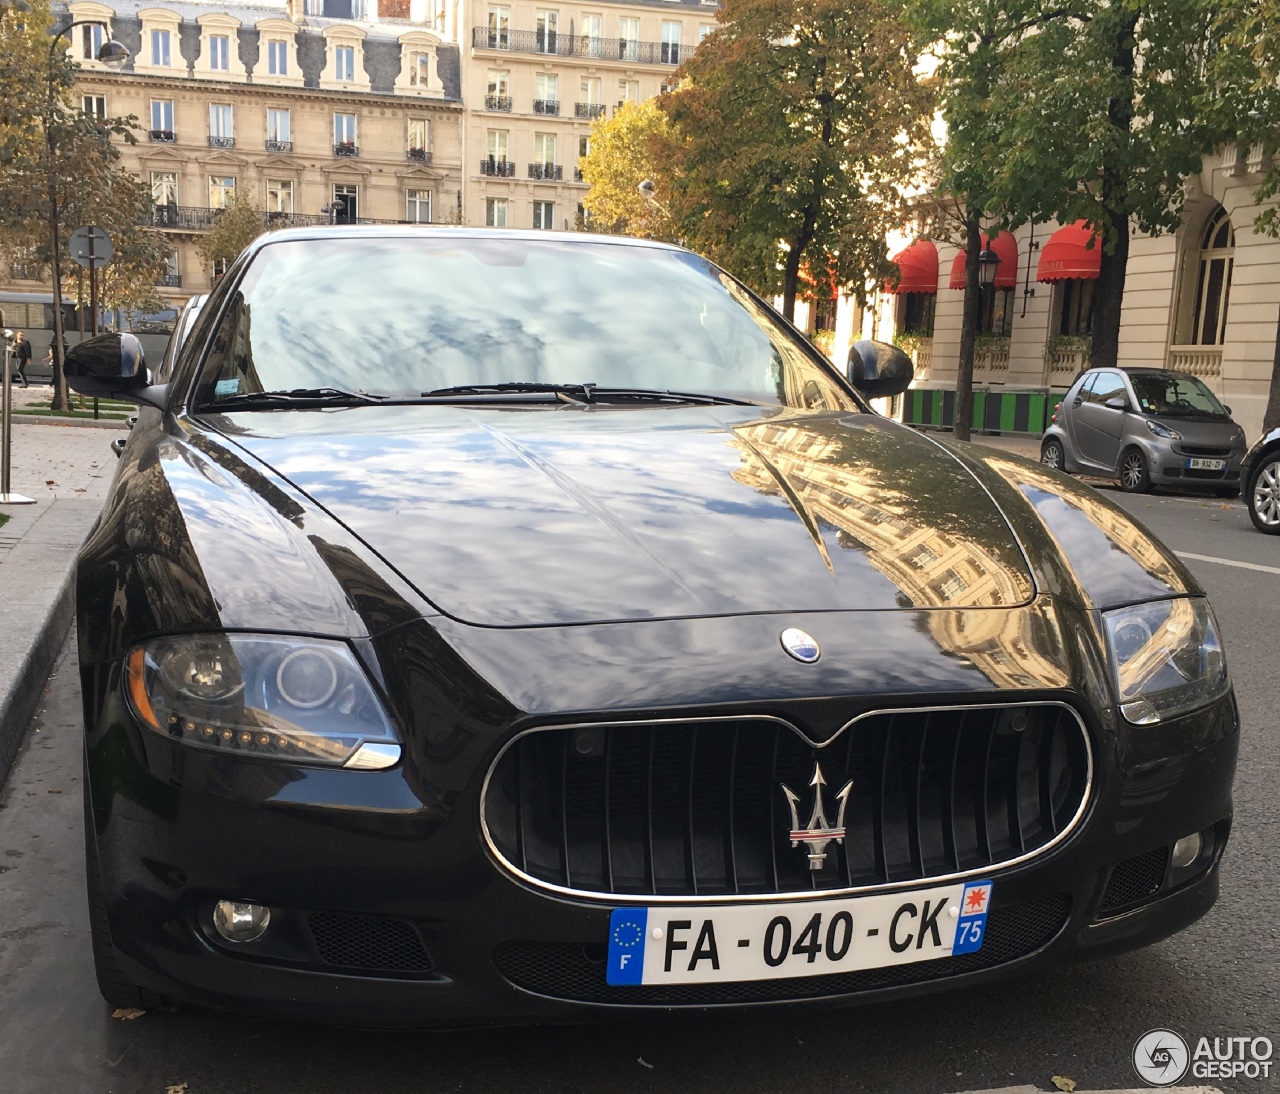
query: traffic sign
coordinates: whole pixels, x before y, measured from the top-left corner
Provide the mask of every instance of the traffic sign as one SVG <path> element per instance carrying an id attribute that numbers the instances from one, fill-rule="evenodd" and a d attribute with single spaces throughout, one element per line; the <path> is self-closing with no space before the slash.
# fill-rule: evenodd
<path id="1" fill-rule="evenodd" d="M 76 229 L 71 235 L 68 243 L 71 256 L 74 261 L 83 267 L 95 269 L 103 268 L 112 260 L 113 248 L 110 237 L 105 230 L 96 227 L 84 226 Z"/>

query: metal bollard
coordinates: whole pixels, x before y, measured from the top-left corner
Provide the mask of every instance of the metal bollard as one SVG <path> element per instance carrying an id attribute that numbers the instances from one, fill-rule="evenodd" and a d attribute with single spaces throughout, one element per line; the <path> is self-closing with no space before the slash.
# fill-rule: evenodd
<path id="1" fill-rule="evenodd" d="M 0 386 L 0 422 L 3 436 L 0 442 L 0 504 L 34 504 L 35 499 L 19 494 L 12 493 L 10 489 L 10 457 L 12 422 L 11 417 L 12 392 L 11 388 L 12 348 L 6 336 L 5 340 L 3 380 Z"/>

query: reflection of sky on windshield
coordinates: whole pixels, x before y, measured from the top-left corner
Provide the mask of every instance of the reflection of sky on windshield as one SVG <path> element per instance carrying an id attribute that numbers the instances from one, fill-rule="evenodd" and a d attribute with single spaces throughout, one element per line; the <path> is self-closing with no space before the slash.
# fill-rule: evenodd
<path id="1" fill-rule="evenodd" d="M 281 242 L 263 248 L 241 287 L 252 329 L 239 340 L 250 345 L 252 363 L 241 361 L 242 371 L 257 373 L 241 390 L 328 386 L 403 394 L 462 384 L 530 381 L 658 388 L 730 394 L 777 402 L 782 365 L 813 376 L 790 377 L 789 389 L 798 390 L 822 371 L 785 345 L 780 328 L 766 334 L 767 318 L 743 305 L 704 261 L 683 253 L 648 247 L 506 239 L 406 237 Z"/>

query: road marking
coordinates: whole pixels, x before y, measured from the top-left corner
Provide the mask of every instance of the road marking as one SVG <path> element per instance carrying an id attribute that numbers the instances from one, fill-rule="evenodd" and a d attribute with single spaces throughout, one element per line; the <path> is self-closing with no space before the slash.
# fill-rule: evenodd
<path id="1" fill-rule="evenodd" d="M 1213 556 L 1182 552 L 1175 552 L 1180 558 L 1185 559 L 1215 563 L 1231 567 L 1240 568 L 1273 574 L 1280 575 L 1280 567 L 1276 567 L 1234 560 Z"/>

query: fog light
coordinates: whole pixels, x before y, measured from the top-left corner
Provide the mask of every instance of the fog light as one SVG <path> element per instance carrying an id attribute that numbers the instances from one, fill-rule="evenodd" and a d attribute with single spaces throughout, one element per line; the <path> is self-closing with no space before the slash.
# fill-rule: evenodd
<path id="1" fill-rule="evenodd" d="M 215 906 L 213 914 L 213 924 L 218 933 L 225 939 L 231 942 L 242 943 L 254 941 L 264 934 L 270 922 L 270 911 L 267 907 L 249 903 L 221 900 Z"/>
<path id="2" fill-rule="evenodd" d="M 1193 864 L 1200 856 L 1203 846 L 1203 841 L 1199 832 L 1182 838 L 1173 845 L 1171 857 L 1171 864 L 1174 869 L 1183 869 Z"/>

